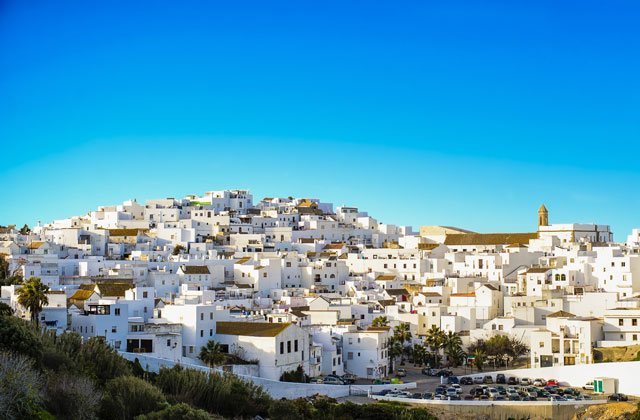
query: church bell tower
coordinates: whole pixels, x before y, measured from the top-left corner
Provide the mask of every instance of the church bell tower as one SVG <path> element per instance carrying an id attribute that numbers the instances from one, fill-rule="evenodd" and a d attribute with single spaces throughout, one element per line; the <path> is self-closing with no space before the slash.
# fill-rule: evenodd
<path id="1" fill-rule="evenodd" d="M 544 204 L 542 204 L 539 209 L 538 212 L 538 227 L 543 226 L 548 226 L 548 211 Z"/>

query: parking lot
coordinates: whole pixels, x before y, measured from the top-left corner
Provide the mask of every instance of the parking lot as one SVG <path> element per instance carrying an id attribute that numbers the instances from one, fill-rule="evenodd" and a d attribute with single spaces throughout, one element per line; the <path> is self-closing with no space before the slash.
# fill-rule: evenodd
<path id="1" fill-rule="evenodd" d="M 410 366 L 397 366 L 406 370 L 406 375 L 401 378 L 403 382 L 416 382 L 418 388 L 397 395 L 403 397 L 451 400 L 481 400 L 504 401 L 575 401 L 597 399 L 604 399 L 602 395 L 595 395 L 589 390 L 582 389 L 582 384 L 571 384 L 574 386 L 560 386 L 558 382 L 562 383 L 562 378 L 534 378 L 518 378 L 501 375 L 493 376 L 463 368 L 452 369 L 448 372 L 431 372 L 433 374 L 441 373 L 443 376 L 429 376 L 421 372 L 422 368 Z"/>

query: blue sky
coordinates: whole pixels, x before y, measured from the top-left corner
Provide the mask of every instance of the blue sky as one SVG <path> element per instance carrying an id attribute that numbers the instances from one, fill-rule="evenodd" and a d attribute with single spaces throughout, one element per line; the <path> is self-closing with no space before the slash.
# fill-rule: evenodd
<path id="1" fill-rule="evenodd" d="M 512 1 L 384 2 L 357 1 L 289 2 L 52 2 L 0 0 L 0 184 L 3 188 L 0 224 L 46 221 L 84 213 L 98 205 L 230 188 L 250 188 L 256 197 L 283 195 L 315 196 L 335 204 L 356 205 L 387 223 L 456 225 L 479 231 L 525 231 L 535 228 L 537 206 L 546 202 L 552 222 L 594 222 L 611 224 L 620 241 L 632 227 L 639 227 L 640 76 L 640 3 L 617 1 L 516 2 Z"/>

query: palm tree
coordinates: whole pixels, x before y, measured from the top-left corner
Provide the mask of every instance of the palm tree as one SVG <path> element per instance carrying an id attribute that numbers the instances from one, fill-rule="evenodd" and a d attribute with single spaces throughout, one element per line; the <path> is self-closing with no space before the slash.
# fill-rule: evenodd
<path id="1" fill-rule="evenodd" d="M 458 334 L 450 331 L 443 336 L 442 346 L 446 355 L 448 360 L 450 359 L 450 355 L 458 355 L 462 350 L 462 340 Z"/>
<path id="2" fill-rule="evenodd" d="M 212 367 L 223 364 L 226 360 L 226 355 L 222 352 L 222 348 L 220 344 L 213 340 L 209 340 L 206 345 L 202 347 L 199 354 L 199 358 L 210 367 Z"/>
<path id="3" fill-rule="evenodd" d="M 397 339 L 395 337 L 391 337 L 388 342 L 388 353 L 390 361 L 390 366 L 389 373 L 393 373 L 395 360 L 397 357 L 403 355 L 403 346 L 401 342 Z"/>
<path id="4" fill-rule="evenodd" d="M 426 353 L 427 353 L 426 349 L 423 345 L 419 344 L 415 344 L 413 347 L 413 360 L 414 366 L 418 365 L 418 363 L 421 367 L 424 363 L 426 358 Z"/>
<path id="5" fill-rule="evenodd" d="M 22 287 L 17 290 L 18 299 L 18 303 L 27 309 L 30 313 L 31 320 L 37 324 L 39 321 L 39 314 L 44 306 L 48 304 L 47 292 L 49 291 L 49 287 L 43 284 L 39 278 L 35 277 L 31 277 L 23 282 Z"/>
<path id="6" fill-rule="evenodd" d="M 401 365 L 404 365 L 405 343 L 411 341 L 412 335 L 410 331 L 410 327 L 409 323 L 402 323 L 394 328 L 394 338 L 399 342 L 403 349 L 401 356 Z"/>
<path id="7" fill-rule="evenodd" d="M 438 366 L 439 362 L 439 350 L 443 347 L 445 339 L 445 335 L 443 331 L 438 327 L 432 324 L 432 327 L 428 330 L 426 335 L 425 344 L 429 347 L 431 351 L 434 355 L 436 367 Z"/>
<path id="8" fill-rule="evenodd" d="M 385 316 L 380 316 L 373 319 L 372 324 L 373 327 L 384 327 L 388 326 L 389 322 L 388 318 Z"/>
<path id="9" fill-rule="evenodd" d="M 473 354 L 474 358 L 474 362 L 478 370 L 478 371 L 482 371 L 483 365 L 486 358 L 486 354 L 483 350 L 479 349 L 476 349 Z"/>

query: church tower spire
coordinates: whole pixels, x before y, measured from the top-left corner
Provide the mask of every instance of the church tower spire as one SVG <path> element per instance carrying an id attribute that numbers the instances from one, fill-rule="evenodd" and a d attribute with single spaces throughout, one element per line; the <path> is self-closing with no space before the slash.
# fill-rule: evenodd
<path id="1" fill-rule="evenodd" d="M 548 211 L 544 204 L 542 204 L 538 210 L 538 227 L 543 226 L 548 226 Z"/>

